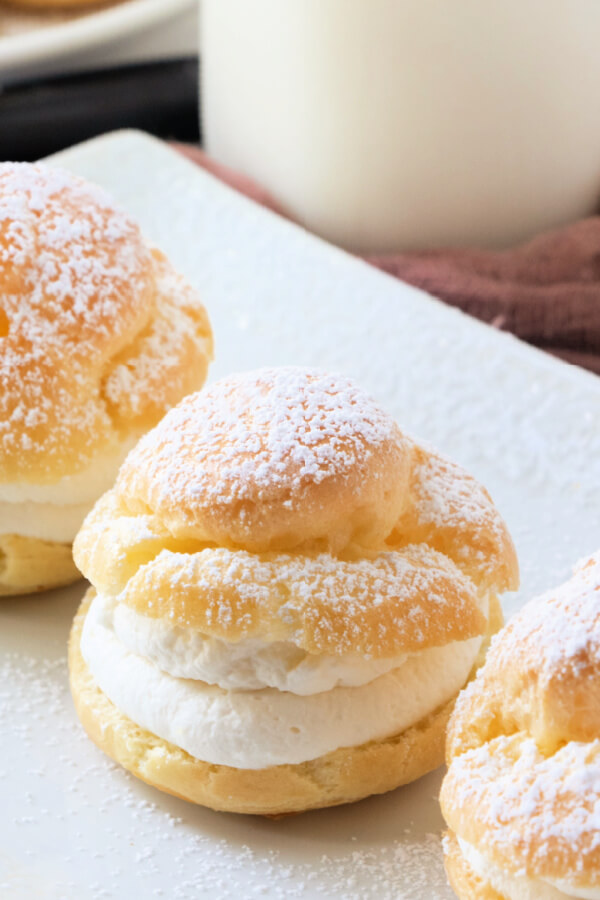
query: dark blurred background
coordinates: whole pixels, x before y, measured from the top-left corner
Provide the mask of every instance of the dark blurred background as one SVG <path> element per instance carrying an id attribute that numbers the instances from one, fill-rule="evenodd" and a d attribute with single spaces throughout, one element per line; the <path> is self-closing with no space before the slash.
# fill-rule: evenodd
<path id="1" fill-rule="evenodd" d="M 196 56 L 183 59 L 127 65 L 99 71 L 85 72 L 0 86 L 0 159 L 28 161 L 35 160 L 105 132 L 122 128 L 140 128 L 161 138 L 192 142 L 200 141 L 198 106 L 198 61 Z"/>
<path id="2" fill-rule="evenodd" d="M 163 4 L 150 0 L 99 0 L 99 5 L 60 8 L 60 0 L 39 9 L 0 0 L 0 160 L 32 161 L 108 131 L 125 128 L 140 128 L 161 138 L 193 142 L 199 141 L 198 86 L 199 0 L 163 0 Z"/>

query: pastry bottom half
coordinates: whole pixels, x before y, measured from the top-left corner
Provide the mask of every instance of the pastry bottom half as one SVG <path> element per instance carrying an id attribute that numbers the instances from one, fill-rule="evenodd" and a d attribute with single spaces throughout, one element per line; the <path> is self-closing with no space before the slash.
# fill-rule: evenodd
<path id="1" fill-rule="evenodd" d="M 57 543 L 11 534 L 2 534 L 0 538 L 0 596 L 33 593 L 70 584 L 82 578 L 73 560 L 71 544 Z"/>
<path id="2" fill-rule="evenodd" d="M 208 763 L 193 757 L 181 749 L 140 727 L 120 711 L 97 686 L 81 654 L 80 647 L 82 628 L 93 594 L 90 589 L 75 618 L 69 642 L 69 663 L 71 688 L 77 713 L 88 735 L 106 754 L 145 782 L 168 793 L 215 810 L 274 816 L 353 802 L 374 794 L 383 793 L 413 781 L 443 764 L 446 726 L 454 704 L 454 698 L 413 726 L 384 740 L 375 740 L 359 746 L 341 748 L 318 758 L 299 764 L 274 766 L 257 770 L 249 770 Z"/>
<path id="3" fill-rule="evenodd" d="M 454 832 L 448 832 L 445 837 L 444 848 L 444 861 L 449 882 L 460 900 L 506 900 L 506 898 L 495 890 L 490 883 L 483 880 L 472 870 L 462 853 Z"/>

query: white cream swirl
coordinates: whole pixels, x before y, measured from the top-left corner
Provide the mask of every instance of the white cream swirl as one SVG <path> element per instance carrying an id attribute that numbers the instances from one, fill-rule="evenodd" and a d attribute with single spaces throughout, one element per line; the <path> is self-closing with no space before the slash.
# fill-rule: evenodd
<path id="1" fill-rule="evenodd" d="M 301 763 L 342 747 L 355 746 L 402 732 L 453 697 L 465 683 L 481 644 L 481 637 L 424 651 L 409 657 L 400 666 L 358 687 L 337 687 L 307 696 L 270 688 L 259 690 L 229 690 L 197 680 L 175 677 L 160 669 L 157 664 L 126 647 L 104 616 L 105 601 L 96 598 L 87 614 L 81 641 L 81 652 L 98 686 L 123 713 L 143 728 L 183 749 L 193 756 L 210 763 L 248 769 L 258 769 L 276 765 Z"/>
<path id="2" fill-rule="evenodd" d="M 358 687 L 404 664 L 406 654 L 389 659 L 366 659 L 358 654 L 347 654 L 343 656 L 311 655 L 291 642 L 270 642 L 254 639 L 234 643 L 209 636 L 197 630 L 171 625 L 163 619 L 153 619 L 138 612 L 112 598 L 96 596 L 94 607 L 98 621 L 114 632 L 126 649 L 153 662 L 163 671 L 175 677 L 202 681 L 229 690 L 257 690 L 270 687 L 304 696 L 328 691 L 336 687 Z"/>

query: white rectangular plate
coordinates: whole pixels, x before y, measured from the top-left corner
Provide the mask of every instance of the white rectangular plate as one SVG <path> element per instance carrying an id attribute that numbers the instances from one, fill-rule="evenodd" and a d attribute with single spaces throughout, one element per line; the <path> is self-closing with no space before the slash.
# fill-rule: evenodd
<path id="1" fill-rule="evenodd" d="M 200 289 L 215 328 L 217 359 L 210 377 L 267 364 L 311 364 L 350 373 L 390 410 L 405 429 L 428 439 L 462 463 L 487 485 L 511 528 L 521 560 L 523 589 L 505 605 L 509 613 L 535 593 L 568 576 L 572 563 L 600 545 L 600 381 L 475 322 L 337 250 L 240 197 L 157 142 L 137 133 L 111 135 L 61 154 L 54 161 L 105 186 L 138 219 L 146 233 Z M 65 654 L 69 625 L 84 588 L 80 585 L 42 596 L 4 601 L 0 604 L 0 896 L 9 898 L 55 900 L 247 898 L 362 898 L 408 900 L 446 900 L 453 896 L 444 878 L 439 838 L 443 826 L 436 799 L 441 773 L 435 773 L 406 788 L 353 805 L 276 821 L 214 813 L 160 794 L 113 765 L 85 738 L 70 705 Z"/>

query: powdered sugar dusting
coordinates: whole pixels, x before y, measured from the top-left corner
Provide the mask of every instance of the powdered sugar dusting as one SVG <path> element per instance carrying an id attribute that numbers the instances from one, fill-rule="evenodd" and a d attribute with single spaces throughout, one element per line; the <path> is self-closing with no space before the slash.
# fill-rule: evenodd
<path id="1" fill-rule="evenodd" d="M 163 256 L 146 244 L 137 225 L 99 188 L 58 169 L 35 165 L 0 163 L 0 480 L 44 480 L 49 475 L 55 479 L 83 468 L 98 447 L 118 437 L 118 428 L 133 429 L 136 415 L 147 414 L 144 431 L 184 394 L 201 387 L 211 349 L 210 326 L 195 293 L 172 271 Z"/>
<path id="2" fill-rule="evenodd" d="M 476 821 L 486 829 L 481 834 L 481 849 L 518 859 L 516 874 L 540 874 L 547 871 L 548 865 L 559 855 L 575 861 L 574 872 L 562 871 L 561 876 L 568 880 L 570 876 L 596 866 L 600 851 L 600 739 L 587 743 L 570 742 L 549 757 L 543 755 L 533 739 L 519 735 L 510 737 L 503 736 L 459 756 L 452 762 L 451 776 L 458 804 L 473 810 Z"/>
<path id="3" fill-rule="evenodd" d="M 33 457 L 39 445 L 38 467 L 44 468 L 43 455 L 54 452 L 78 430 L 84 439 L 95 425 L 100 431 L 109 424 L 97 395 L 98 385 L 88 383 L 96 370 L 98 379 L 107 353 L 117 352 L 122 341 L 145 324 L 152 310 L 149 300 L 150 257 L 136 225 L 100 190 L 67 173 L 39 166 L 7 163 L 0 165 L 0 302 L 6 334 L 0 338 L 0 447 L 5 465 L 18 468 L 18 456 L 24 451 Z"/>
<path id="4" fill-rule="evenodd" d="M 505 525 L 484 487 L 459 466 L 428 445 L 421 443 L 413 469 L 411 481 L 413 504 L 405 519 L 424 537 L 432 539 L 435 547 L 446 553 L 460 566 L 465 566 L 470 575 L 476 574 L 487 583 L 497 584 L 499 589 L 516 588 L 517 584 L 511 569 L 517 570 L 515 553 Z M 397 530 L 401 534 L 404 523 L 401 519 Z"/>
<path id="5" fill-rule="evenodd" d="M 348 378 L 294 367 L 283 367 L 230 376 L 214 384 L 200 396 L 189 397 L 167 415 L 160 425 L 140 443 L 125 467 L 135 483 L 135 470 L 139 468 L 155 489 L 158 504 L 166 498 L 184 503 L 187 498 L 201 498 L 205 502 L 220 503 L 260 496 L 263 491 L 279 486 L 290 490 L 290 499 L 309 480 L 317 484 L 334 474 L 348 472 L 371 455 L 373 448 L 395 438 L 396 428 L 392 419 Z"/>
<path id="6" fill-rule="evenodd" d="M 579 563 L 571 580 L 529 602 L 494 639 L 485 665 L 476 679 L 458 699 L 454 716 L 468 726 L 471 703 L 481 697 L 483 704 L 477 715 L 499 725 L 489 740 L 454 757 L 444 787 L 451 824 L 455 815 L 464 810 L 478 823 L 480 847 L 514 861 L 529 875 L 569 878 L 583 872 L 600 882 L 600 740 L 579 740 L 574 728 L 594 732 L 593 722 L 597 721 L 597 687 L 600 676 L 600 551 Z M 514 672 L 523 696 L 507 692 L 506 710 L 486 709 L 486 696 L 494 703 L 491 681 L 501 679 Z M 585 721 L 570 722 L 571 708 L 575 719 L 583 717 Z"/>
<path id="7" fill-rule="evenodd" d="M 0 284 L 11 333 L 14 329 L 28 342 L 58 338 L 77 346 L 97 332 L 109 333 L 109 325 L 121 311 L 120 293 L 129 293 L 131 280 L 140 276 L 148 262 L 148 252 L 142 248 L 139 229 L 111 200 L 102 190 L 60 170 L 26 164 L 0 163 Z"/>
<path id="8" fill-rule="evenodd" d="M 369 658 L 383 658 L 467 639 L 481 634 L 486 624 L 478 609 L 475 587 L 447 558 L 422 544 L 356 561 L 341 561 L 327 553 L 314 556 L 279 554 L 255 555 L 240 551 L 209 549 L 190 555 L 163 550 L 152 562 L 140 568 L 119 598 L 152 616 L 164 617 L 170 624 L 193 627 L 226 639 L 233 634 L 235 640 L 251 638 L 290 640 L 310 652 L 359 653 Z"/>
<path id="9" fill-rule="evenodd" d="M 418 519 L 421 523 L 450 528 L 458 527 L 465 520 L 477 525 L 487 524 L 492 518 L 490 514 L 493 508 L 485 489 L 453 462 L 443 457 L 431 448 L 427 446 L 428 456 L 417 468 L 415 483 Z M 490 522 L 499 533 L 500 527 L 494 522 Z"/>
<path id="10" fill-rule="evenodd" d="M 561 586 L 530 601 L 510 623 L 508 627 L 495 638 L 490 656 L 490 664 L 519 665 L 521 660 L 535 659 L 536 675 L 540 682 L 546 684 L 553 680 L 569 677 L 600 678 L 600 551 L 577 565 L 574 577 Z"/>
<path id="11" fill-rule="evenodd" d="M 111 414 L 125 422 L 131 421 L 152 411 L 152 418 L 158 420 L 171 405 L 190 392 L 198 389 L 204 381 L 208 364 L 212 357 L 213 343 L 209 319 L 196 291 L 174 270 L 160 251 L 152 250 L 155 279 L 155 308 L 152 320 L 131 345 L 116 357 L 102 384 L 102 392 Z"/>

